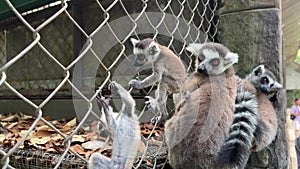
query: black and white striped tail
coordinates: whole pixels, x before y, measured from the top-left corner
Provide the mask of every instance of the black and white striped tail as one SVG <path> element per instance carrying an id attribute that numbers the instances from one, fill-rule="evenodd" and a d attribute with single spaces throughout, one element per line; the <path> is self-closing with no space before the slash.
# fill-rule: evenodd
<path id="1" fill-rule="evenodd" d="M 221 147 L 218 159 L 218 164 L 220 168 L 244 168 L 251 153 L 250 149 L 252 146 L 252 142 L 255 136 L 255 133 L 258 128 L 260 118 L 259 117 L 258 103 L 255 94 L 253 94 L 243 88 L 238 88 L 237 93 L 235 107 L 234 120 L 229 133 L 228 137 L 224 143 Z"/>

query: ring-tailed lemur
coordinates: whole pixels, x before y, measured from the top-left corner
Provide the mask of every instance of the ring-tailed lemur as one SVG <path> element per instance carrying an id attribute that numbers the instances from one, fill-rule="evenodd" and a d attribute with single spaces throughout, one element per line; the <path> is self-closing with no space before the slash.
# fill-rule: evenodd
<path id="1" fill-rule="evenodd" d="M 152 63 L 153 73 L 141 81 L 134 79 L 129 82 L 129 85 L 135 88 L 140 89 L 147 87 L 157 82 L 158 82 L 158 87 L 155 94 L 155 99 L 149 96 L 145 97 L 149 99 L 146 103 L 150 111 L 154 112 L 157 110 L 163 118 L 166 118 L 168 114 L 166 108 L 166 101 L 168 92 L 171 93 L 179 93 L 183 83 L 186 78 L 186 71 L 184 66 L 180 58 L 176 55 L 168 48 L 159 44 L 152 39 L 148 38 L 140 41 L 133 38 L 130 39 L 134 47 L 132 52 L 137 56 L 134 62 L 134 66 L 141 67 L 147 63 Z"/>
<path id="2" fill-rule="evenodd" d="M 165 132 L 166 142 L 168 146 L 169 158 L 170 163 L 174 169 L 187 168 L 191 169 L 212 168 L 215 166 L 216 159 L 221 146 L 225 140 L 229 132 L 229 129 L 233 121 L 233 117 L 236 93 L 236 85 L 234 77 L 234 70 L 232 65 L 238 61 L 238 55 L 229 51 L 227 48 L 220 44 L 214 43 L 207 43 L 203 44 L 194 44 L 189 46 L 192 51 L 197 57 L 199 60 L 197 67 L 197 71 L 206 76 L 203 76 L 203 82 L 195 90 L 190 93 L 190 97 L 181 101 L 177 106 L 174 116 L 166 122 Z"/>
<path id="3" fill-rule="evenodd" d="M 236 108 L 234 116 L 234 121 L 231 127 L 229 136 L 221 148 L 218 163 L 220 168 L 244 168 L 252 151 L 259 151 L 270 144 L 275 137 L 277 129 L 277 116 L 272 104 L 266 96 L 266 95 L 273 94 L 280 90 L 283 87 L 277 82 L 273 73 L 266 69 L 263 65 L 258 65 L 244 80 L 236 77 L 238 88 L 236 102 Z M 250 82 L 253 86 L 249 85 Z"/>
<path id="4" fill-rule="evenodd" d="M 262 135 L 256 139 L 252 146 L 251 151 L 257 152 L 261 150 L 267 146 L 272 142 L 276 135 L 278 123 L 277 125 L 277 115 L 272 103 L 273 102 L 277 101 L 276 98 L 278 92 L 282 89 L 282 84 L 278 83 L 276 78 L 272 72 L 264 67 L 264 65 L 259 65 L 253 70 L 251 74 L 247 75 L 245 79 L 253 84 L 257 90 L 256 95 L 259 105 L 259 112 L 262 124 Z"/>
<path id="5" fill-rule="evenodd" d="M 89 164 L 89 169 L 131 169 L 137 152 L 140 144 L 140 132 L 139 123 L 137 117 L 134 112 L 135 112 L 135 102 L 129 92 L 124 89 L 121 85 L 113 81 L 110 85 L 111 90 L 120 96 L 123 103 L 120 113 L 119 117 L 114 118 L 112 108 L 108 104 L 104 97 L 100 96 L 97 97 L 97 101 L 102 107 L 106 119 L 107 125 L 107 129 L 113 140 L 113 145 L 112 158 L 110 159 L 106 157 L 99 153 L 95 153 L 90 157 Z"/>

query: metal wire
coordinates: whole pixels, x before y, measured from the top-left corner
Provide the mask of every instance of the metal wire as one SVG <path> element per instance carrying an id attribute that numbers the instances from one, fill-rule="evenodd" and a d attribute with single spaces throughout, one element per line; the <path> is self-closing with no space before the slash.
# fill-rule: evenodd
<path id="1" fill-rule="evenodd" d="M 2 30 L 1 34 L 0 43 L 4 46 L 0 46 L 0 91 L 4 88 L 23 101 L 35 111 L 35 120 L 30 128 L 26 133 L 13 147 L 6 151 L 0 150 L 2 169 L 24 166 L 25 164 L 18 165 L 10 163 L 13 157 L 15 161 L 17 156 L 21 156 L 29 158 L 38 156 L 33 154 L 29 157 L 25 152 L 20 153 L 19 146 L 34 129 L 39 121 L 43 122 L 64 138 L 64 151 L 61 155 L 50 158 L 46 153 L 39 158 L 51 159 L 52 165 L 42 166 L 39 168 L 63 168 L 66 159 L 70 157 L 70 151 L 73 155 L 72 158 L 77 158 L 81 160 L 80 167 L 86 165 L 87 160 L 75 152 L 70 149 L 72 138 L 87 121 L 89 116 L 93 115 L 99 118 L 93 109 L 95 106 L 93 102 L 98 93 L 105 88 L 108 82 L 112 80 L 116 69 L 122 61 L 131 62 L 132 47 L 128 45 L 128 39 L 131 37 L 142 39 L 146 37 L 151 37 L 155 39 L 163 45 L 167 46 L 171 49 L 186 62 L 188 72 L 193 70 L 192 59 L 189 54 L 184 50 L 186 45 L 193 42 L 200 42 L 213 41 L 217 33 L 218 18 L 217 13 L 218 0 L 171 0 L 165 1 L 151 0 L 129 1 L 119 0 L 103 1 L 97 0 L 89 3 L 82 1 L 81 9 L 84 13 L 81 17 L 94 16 L 91 13 L 98 12 L 94 20 L 83 21 L 76 18 L 70 10 L 77 2 L 72 0 L 68 1 L 63 0 L 55 6 L 38 12 L 44 14 L 47 10 L 51 10 L 52 14 L 48 17 L 35 22 L 30 21 L 19 11 L 16 8 L 10 0 L 5 1 L 20 23 L 18 25 L 24 29 L 29 30 L 33 38 L 30 43 L 25 45 L 23 49 L 13 56 L 7 56 L 8 44 L 6 35 L 13 31 L 14 28 Z M 40 104 L 36 104 L 28 97 L 18 90 L 25 87 L 21 84 L 18 88 L 15 84 L 16 82 L 8 80 L 12 77 L 9 71 L 10 68 L 20 64 L 20 60 L 30 58 L 30 57 L 42 62 L 46 58 L 51 59 L 51 66 L 57 66 L 57 72 L 62 71 L 64 74 L 55 80 L 55 86 Z M 70 88 L 83 103 L 87 105 L 80 122 L 70 134 L 66 135 L 43 117 L 45 105 L 49 103 L 66 85 Z M 100 78 L 99 88 L 93 94 L 88 96 L 74 81 L 76 78 L 74 71 L 81 63 L 87 63 L 93 66 L 82 70 L 84 76 L 91 77 L 92 80 Z M 70 51 L 74 51 L 75 46 L 69 43 L 68 37 L 74 36 L 74 31 L 81 35 L 82 43 L 82 48 L 78 54 L 74 53 L 73 57 L 67 60 L 59 54 L 64 53 L 66 48 L 57 49 L 60 47 L 70 46 Z M 155 124 L 148 137 L 141 137 L 146 144 L 146 151 L 139 156 L 140 161 L 135 163 L 134 168 L 141 168 L 143 162 L 150 147 L 149 142 L 157 124 Z M 74 30 L 58 30 L 54 32 L 43 31 L 48 28 L 57 26 L 56 20 L 61 20 L 64 15 L 63 23 L 72 24 Z M 57 34 L 62 33 L 66 36 L 59 39 L 53 39 L 56 46 L 54 53 L 51 46 L 43 41 L 43 38 L 51 39 L 52 34 Z M 163 143 L 153 155 L 153 168 L 157 167 L 157 157 L 162 151 Z M 138 117 L 141 118 L 146 114 L 146 109 L 144 105 Z M 101 77 L 93 77 L 94 76 L 99 76 L 99 72 L 91 70 L 92 68 L 105 70 L 101 73 Z M 38 168 L 39 162 L 30 163 L 29 167 Z M 95 67 L 88 61 L 93 60 L 97 66 Z M 28 11 L 26 15 L 33 15 L 36 13 Z M 150 94 L 154 86 L 148 91 L 144 93 Z M 39 53 L 44 53 L 41 57 L 35 56 Z M 110 52 L 114 53 L 108 57 L 105 55 Z M 36 64 L 31 66 L 34 68 L 40 67 Z M 42 80 L 54 80 L 46 77 Z M 63 43 L 58 43 L 62 39 Z M 136 75 L 141 75 L 138 71 Z M 26 75 L 30 78 L 30 73 Z M 106 141 L 108 144 L 109 137 Z"/>

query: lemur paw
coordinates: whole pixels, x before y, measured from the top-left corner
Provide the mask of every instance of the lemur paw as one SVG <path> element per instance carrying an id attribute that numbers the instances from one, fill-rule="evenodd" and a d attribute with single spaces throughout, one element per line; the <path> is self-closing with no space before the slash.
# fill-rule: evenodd
<path id="1" fill-rule="evenodd" d="M 108 86 L 110 90 L 112 90 L 117 91 L 119 86 L 119 84 L 114 81 L 113 81 L 108 85 L 110 86 Z"/>
<path id="2" fill-rule="evenodd" d="M 135 79 L 131 79 L 133 80 L 130 80 L 129 85 L 131 87 L 133 87 L 137 89 L 142 89 L 141 81 Z"/>
<path id="3" fill-rule="evenodd" d="M 150 99 L 144 103 L 146 104 L 146 105 L 149 111 L 154 112 L 155 110 L 159 105 L 159 102 L 158 104 L 157 100 L 150 96 L 145 96 L 145 98 Z"/>
<path id="4" fill-rule="evenodd" d="M 104 104 L 108 106 L 110 101 L 109 97 L 107 100 L 103 95 L 102 97 L 101 90 L 96 97 L 96 99 L 98 103 L 98 104 L 103 105 Z"/>

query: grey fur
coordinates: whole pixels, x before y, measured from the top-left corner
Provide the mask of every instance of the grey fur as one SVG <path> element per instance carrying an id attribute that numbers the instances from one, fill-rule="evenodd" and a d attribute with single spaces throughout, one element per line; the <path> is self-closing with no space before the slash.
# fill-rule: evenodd
<path id="1" fill-rule="evenodd" d="M 256 89 L 263 93 L 268 95 L 273 93 L 276 92 L 282 88 L 282 85 L 280 84 L 276 81 L 276 77 L 274 75 L 270 70 L 266 69 L 264 65 L 259 65 L 249 74 L 245 77 L 245 79 L 254 85 Z M 263 78 L 264 79 L 268 80 L 264 83 L 262 83 Z"/>
<path id="2" fill-rule="evenodd" d="M 141 81 L 134 79 L 129 82 L 130 86 L 135 88 L 140 89 L 150 86 L 158 82 L 158 87 L 155 94 L 155 99 L 149 96 L 146 97 L 150 100 L 145 103 L 148 104 L 148 108 L 155 113 L 156 111 L 165 118 L 166 118 L 168 114 L 166 108 L 166 101 L 168 93 L 179 93 L 183 83 L 186 78 L 186 71 L 184 66 L 180 58 L 176 55 L 168 48 L 159 44 L 152 39 L 149 38 L 141 40 L 141 41 L 131 38 L 131 41 L 134 47 L 133 52 L 136 56 L 134 65 L 138 65 L 140 67 L 147 63 L 152 63 L 153 73 Z"/>
<path id="3" fill-rule="evenodd" d="M 243 118 L 247 121 L 247 126 L 244 122 L 242 129 L 248 132 L 241 132 L 241 137 L 233 137 L 232 132 L 237 133 L 237 132 L 232 130 L 228 138 L 223 145 L 219 155 L 220 167 L 230 167 L 244 168 L 251 153 L 252 152 L 259 151 L 268 146 L 275 137 L 277 128 L 277 118 L 276 113 L 270 101 L 266 96 L 278 91 L 282 86 L 276 80 L 275 76 L 267 69 L 263 65 L 259 65 L 244 79 L 236 78 L 237 86 L 238 86 L 236 102 L 236 110 L 234 118 L 234 122 L 231 128 L 235 128 L 237 125 L 242 124 L 240 119 Z M 240 111 L 242 106 L 243 107 L 250 112 Z M 247 92 L 249 97 L 244 97 Z"/>
<path id="4" fill-rule="evenodd" d="M 218 153 L 222 144 L 229 133 L 229 129 L 233 121 L 234 106 L 234 102 L 236 95 L 236 85 L 234 77 L 234 71 L 232 65 L 237 62 L 238 56 L 235 54 L 230 52 L 227 48 L 220 44 L 214 43 L 207 43 L 203 44 L 197 44 L 189 45 L 188 50 L 196 52 L 194 54 L 198 57 L 199 63 L 196 70 L 207 75 L 200 78 L 195 78 L 203 80 L 203 83 L 195 82 L 200 86 L 197 88 L 193 88 L 198 85 L 192 85 L 190 96 L 183 99 L 177 104 L 174 116 L 166 122 L 165 132 L 166 142 L 168 146 L 169 158 L 170 163 L 174 169 L 181 169 L 185 168 L 194 169 L 200 169 L 215 168 L 216 166 Z M 211 64 L 213 59 L 217 59 L 216 63 L 212 67 Z"/>
<path id="5" fill-rule="evenodd" d="M 140 143 L 140 132 L 139 123 L 137 117 L 134 112 L 135 110 L 135 102 L 129 92 L 124 89 L 121 85 L 113 81 L 110 85 L 112 92 L 116 92 L 121 98 L 123 103 L 122 108 L 120 112 L 120 115 L 116 120 L 113 116 L 112 108 L 109 106 L 103 97 L 98 97 L 97 99 L 100 105 L 102 105 L 103 111 L 105 115 L 107 123 L 107 129 L 111 136 L 113 140 L 113 145 L 112 158 L 110 159 L 106 157 L 99 153 L 95 153 L 90 157 L 89 164 L 89 169 L 131 169 L 134 160 Z"/>
<path id="6" fill-rule="evenodd" d="M 258 129 L 262 131 L 255 131 L 261 134 L 255 134 L 255 140 L 253 140 L 253 145 L 250 151 L 256 152 L 261 150 L 270 144 L 276 135 L 278 123 L 277 125 L 277 115 L 271 102 L 270 103 L 270 98 L 275 95 L 275 102 L 276 100 L 277 93 L 282 89 L 282 85 L 278 82 L 277 82 L 276 78 L 273 73 L 269 70 L 263 65 L 260 65 L 253 69 L 253 71 L 248 75 L 247 75 L 245 79 L 253 84 L 257 90 L 256 95 L 259 105 L 260 120 L 260 124 Z M 268 80 L 262 84 L 262 80 L 264 78 Z"/>

